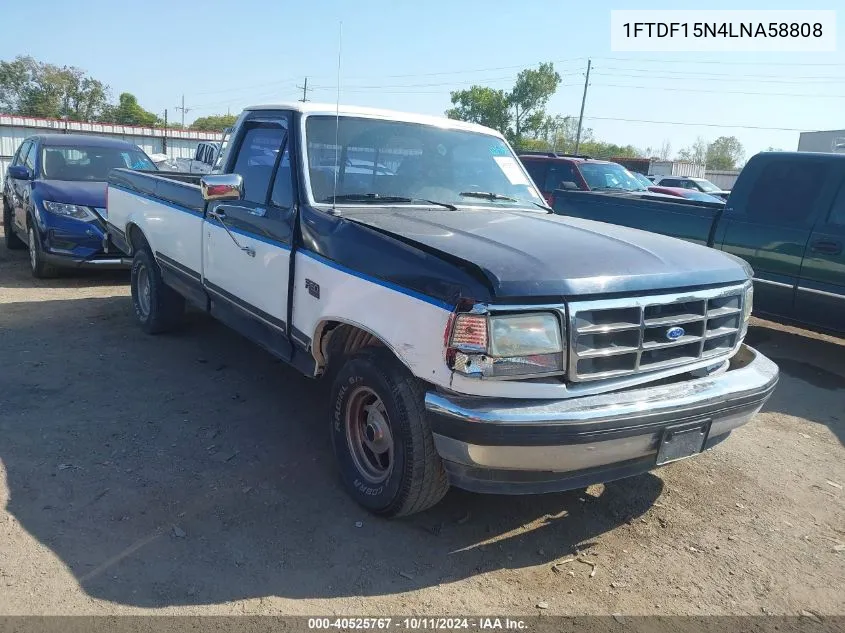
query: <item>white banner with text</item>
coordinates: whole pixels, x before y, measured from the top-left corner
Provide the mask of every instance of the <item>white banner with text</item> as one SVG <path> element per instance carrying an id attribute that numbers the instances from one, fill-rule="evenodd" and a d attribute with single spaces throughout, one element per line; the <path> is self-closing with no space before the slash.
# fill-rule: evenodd
<path id="1" fill-rule="evenodd" d="M 611 50 L 616 52 L 836 52 L 836 12 L 831 10 L 612 10 L 611 15 Z"/>

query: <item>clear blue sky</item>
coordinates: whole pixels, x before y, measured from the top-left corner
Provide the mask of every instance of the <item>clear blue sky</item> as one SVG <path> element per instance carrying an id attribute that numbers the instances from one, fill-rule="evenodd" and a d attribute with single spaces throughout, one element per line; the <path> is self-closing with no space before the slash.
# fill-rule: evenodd
<path id="1" fill-rule="evenodd" d="M 668 139 L 674 152 L 701 137 L 710 140 L 720 135 L 737 135 L 749 155 L 769 146 L 795 150 L 799 132 L 745 129 L 730 125 L 804 129 L 845 129 L 845 9 L 841 1 L 821 0 L 808 7 L 795 2 L 747 0 L 743 5 L 717 0 L 707 3 L 617 0 L 613 3 L 540 0 L 430 0 L 423 2 L 312 0 L 308 2 L 283 1 L 151 0 L 121 5 L 110 0 L 88 0 L 83 3 L 43 0 L 36 4 L 11 3 L 2 10 L 5 25 L 22 25 L 0 39 L 0 59 L 26 54 L 57 64 L 78 66 L 109 85 L 114 99 L 121 91 L 133 92 L 145 108 L 178 119 L 175 108 L 185 94 L 188 122 L 198 116 L 240 110 L 244 105 L 297 99 L 304 77 L 308 75 L 312 101 L 335 101 L 338 22 L 343 21 L 342 102 L 438 114 L 449 106 L 449 91 L 477 84 L 508 88 L 520 68 L 551 60 L 563 77 L 563 85 L 549 103 L 548 112 L 578 115 L 586 58 L 593 58 L 594 69 L 587 101 L 585 124 L 602 140 L 655 148 Z M 838 9 L 838 52 L 797 54 L 655 54 L 614 53 L 610 51 L 609 22 L 610 8 Z M 721 126 L 669 125 L 664 122 L 706 123 Z M 663 123 L 639 123 L 605 119 L 641 119 Z"/>

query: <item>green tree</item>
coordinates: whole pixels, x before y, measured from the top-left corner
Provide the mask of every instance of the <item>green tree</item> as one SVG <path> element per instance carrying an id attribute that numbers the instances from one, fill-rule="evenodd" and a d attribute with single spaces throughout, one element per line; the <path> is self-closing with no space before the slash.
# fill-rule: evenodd
<path id="1" fill-rule="evenodd" d="M 233 126 L 237 119 L 236 115 L 227 114 L 223 115 L 212 115 L 198 118 L 190 125 L 190 129 L 221 132 L 227 128 Z"/>
<path id="2" fill-rule="evenodd" d="M 706 153 L 706 165 L 708 169 L 719 170 L 734 170 L 742 160 L 744 156 L 744 148 L 738 139 L 733 136 L 727 137 L 723 136 L 718 138 L 708 145 Z"/>
<path id="3" fill-rule="evenodd" d="M 678 158 L 679 160 L 691 162 L 697 164 L 705 164 L 709 147 L 707 142 L 699 136 L 696 141 L 689 147 L 681 149 L 678 153 Z"/>
<path id="4" fill-rule="evenodd" d="M 508 101 L 513 110 L 513 141 L 518 144 L 524 136 L 536 136 L 541 130 L 546 120 L 545 108 L 549 99 L 556 91 L 561 81 L 560 75 L 555 71 L 552 63 L 542 63 L 537 70 L 527 69 L 520 72 L 513 89 L 508 96 Z"/>
<path id="5" fill-rule="evenodd" d="M 450 118 L 480 124 L 497 130 L 503 134 L 508 135 L 511 119 L 509 108 L 508 96 L 504 91 L 480 86 L 473 86 L 467 90 L 455 91 L 451 93 L 451 101 L 454 107 L 447 110 L 446 115 Z"/>
<path id="6" fill-rule="evenodd" d="M 29 56 L 19 56 L 10 62 L 0 61 L 0 109 L 16 114 L 54 118 L 68 117 L 75 120 L 90 121 L 96 120 L 107 106 L 108 89 L 105 84 L 89 76 L 79 68 L 42 63 Z"/>
<path id="7" fill-rule="evenodd" d="M 519 146 L 525 138 L 537 138 L 544 130 L 547 120 L 545 110 L 548 100 L 555 92 L 561 81 L 560 75 L 555 71 L 552 63 L 543 63 L 536 69 L 527 69 L 520 72 L 511 92 L 477 85 L 465 90 L 451 92 L 451 102 L 453 107 L 446 111 L 446 115 L 451 118 L 478 123 L 498 130 L 514 144 Z"/>
<path id="8" fill-rule="evenodd" d="M 627 145 L 623 146 L 612 143 L 592 140 L 586 141 L 582 140 L 579 148 L 579 152 L 598 159 L 610 159 L 616 157 L 623 158 L 637 158 L 645 156 L 642 151 L 631 145 Z"/>
<path id="9" fill-rule="evenodd" d="M 548 146 L 543 149 L 548 149 L 563 153 L 574 151 L 578 121 L 577 117 L 569 116 L 556 115 L 553 117 L 547 117 L 542 129 L 542 134 Z M 582 144 L 594 140 L 593 129 L 582 127 L 580 139 Z M 522 145 L 523 147 L 529 139 L 523 139 Z"/>
<path id="10" fill-rule="evenodd" d="M 153 127 L 162 123 L 157 115 L 144 109 L 139 105 L 136 97 L 130 93 L 126 92 L 120 94 L 118 104 L 106 108 L 101 118 L 102 121 L 111 123 L 149 127 Z"/>

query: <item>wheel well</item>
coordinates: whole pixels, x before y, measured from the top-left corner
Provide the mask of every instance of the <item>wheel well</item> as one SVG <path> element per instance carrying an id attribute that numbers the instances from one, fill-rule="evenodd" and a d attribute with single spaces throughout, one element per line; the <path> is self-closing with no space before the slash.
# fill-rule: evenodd
<path id="1" fill-rule="evenodd" d="M 324 369 L 338 358 L 352 354 L 365 347 L 383 347 L 391 349 L 385 342 L 376 335 L 358 326 L 338 321 L 324 321 L 318 326 L 312 347 L 318 366 Z"/>
<path id="2" fill-rule="evenodd" d="M 148 243 L 141 229 L 136 224 L 129 224 L 127 232 L 127 240 L 131 248 L 133 253 L 142 248 L 148 245 Z"/>

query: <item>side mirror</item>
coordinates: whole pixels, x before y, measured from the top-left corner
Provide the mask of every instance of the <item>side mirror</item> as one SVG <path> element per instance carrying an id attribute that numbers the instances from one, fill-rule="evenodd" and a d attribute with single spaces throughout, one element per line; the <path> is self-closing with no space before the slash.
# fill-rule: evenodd
<path id="1" fill-rule="evenodd" d="M 560 184 L 559 189 L 568 190 L 568 191 L 575 190 L 580 190 L 580 187 L 575 182 L 569 181 L 562 181 Z"/>
<path id="2" fill-rule="evenodd" d="M 243 180 L 241 176 L 237 174 L 216 174 L 203 176 L 200 181 L 203 198 L 207 201 L 226 200 L 238 200 L 242 198 L 243 194 Z"/>
<path id="3" fill-rule="evenodd" d="M 32 172 L 29 168 L 24 165 L 17 165 L 8 167 L 8 177 L 19 180 L 32 180 L 33 176 Z"/>

